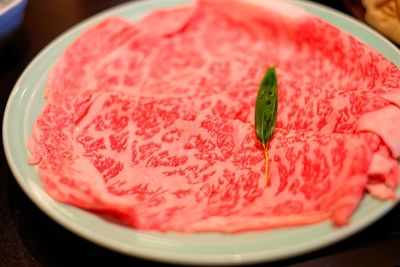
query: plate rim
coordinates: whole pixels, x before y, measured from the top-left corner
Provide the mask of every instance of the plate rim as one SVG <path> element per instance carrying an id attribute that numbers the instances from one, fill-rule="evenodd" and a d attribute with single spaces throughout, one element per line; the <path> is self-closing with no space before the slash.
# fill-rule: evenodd
<path id="1" fill-rule="evenodd" d="M 19 77 L 8 98 L 3 118 L 3 144 L 7 162 L 17 182 L 24 192 L 37 207 L 45 214 L 64 228 L 73 233 L 100 246 L 110 249 L 117 252 L 146 259 L 178 264 L 245 264 L 270 261 L 292 257 L 314 251 L 338 242 L 355 234 L 361 231 L 381 218 L 397 205 L 399 201 L 391 203 L 391 202 L 384 203 L 373 216 L 356 223 L 349 224 L 338 236 L 335 232 L 318 239 L 313 239 L 306 243 L 299 249 L 288 247 L 289 251 L 273 254 L 270 251 L 247 253 L 241 256 L 229 254 L 207 255 L 203 254 L 199 255 L 190 255 L 180 254 L 145 248 L 136 245 L 132 250 L 132 244 L 122 244 L 99 234 L 95 235 L 85 227 L 69 218 L 65 218 L 63 214 L 49 206 L 33 193 L 14 161 L 11 146 L 10 138 L 8 134 L 8 128 L 12 104 L 18 92 L 27 88 L 23 89 L 21 85 L 31 71 L 31 69 L 55 47 L 68 37 L 87 28 L 92 24 L 100 20 L 122 11 L 127 8 L 132 8 L 151 3 L 163 3 L 168 0 L 139 0 L 141 1 L 128 2 L 112 7 L 87 18 L 69 28 L 44 47 L 30 62 Z M 304 5 L 314 7 L 344 20 L 349 21 L 369 32 L 386 45 L 400 54 L 400 50 L 392 43 L 373 29 L 348 15 L 336 10 L 318 3 L 299 0 L 284 0 L 287 2 L 297 5 Z M 351 34 L 354 38 L 359 38 Z M 153 255 L 155 251 L 158 255 Z"/>

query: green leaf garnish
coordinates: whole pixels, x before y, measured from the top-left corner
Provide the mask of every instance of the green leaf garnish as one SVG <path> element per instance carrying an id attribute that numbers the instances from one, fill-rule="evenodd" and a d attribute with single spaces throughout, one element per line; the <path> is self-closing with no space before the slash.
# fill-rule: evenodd
<path id="1" fill-rule="evenodd" d="M 268 179 L 268 160 L 268 143 L 275 129 L 276 125 L 278 106 L 278 87 L 275 67 L 268 68 L 259 88 L 257 95 L 255 110 L 255 125 L 256 135 L 263 145 L 266 164 L 265 172 L 266 176 L 265 184 L 267 185 Z"/>

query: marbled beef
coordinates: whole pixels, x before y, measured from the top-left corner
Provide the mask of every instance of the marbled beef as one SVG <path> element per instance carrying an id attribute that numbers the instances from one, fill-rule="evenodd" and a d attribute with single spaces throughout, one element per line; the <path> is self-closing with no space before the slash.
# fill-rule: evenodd
<path id="1" fill-rule="evenodd" d="M 232 232 L 309 224 L 329 220 L 338 225 L 346 225 L 366 191 L 381 199 L 397 199 L 394 192 L 399 178 L 397 160 L 400 144 L 400 124 L 392 123 L 400 118 L 399 69 L 374 50 L 333 26 L 295 6 L 278 2 L 201 0 L 194 6 L 154 12 L 136 23 L 116 18 L 107 19 L 82 34 L 63 54 L 52 69 L 46 90 L 47 104 L 35 125 L 28 145 L 32 155 L 30 162 L 39 166 L 39 174 L 47 191 L 55 199 L 93 211 L 109 213 L 137 229 L 181 232 L 214 231 Z M 259 84 L 267 67 L 272 65 L 277 67 L 279 87 L 279 104 L 277 128 L 269 146 L 270 162 L 269 184 L 264 185 L 264 159 L 261 145 L 255 136 L 253 123 L 255 98 Z"/>

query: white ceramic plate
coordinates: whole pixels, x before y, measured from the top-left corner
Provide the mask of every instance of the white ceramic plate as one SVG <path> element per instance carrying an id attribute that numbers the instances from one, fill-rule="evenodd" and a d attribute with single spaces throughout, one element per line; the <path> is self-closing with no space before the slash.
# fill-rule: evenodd
<path id="1" fill-rule="evenodd" d="M 267 231 L 236 234 L 207 233 L 203 234 L 186 234 L 147 232 L 138 231 L 106 221 L 92 213 L 54 201 L 44 190 L 34 167 L 27 164 L 28 154 L 26 143 L 33 124 L 44 105 L 43 92 L 49 69 L 66 47 L 83 31 L 100 20 L 110 16 L 120 16 L 133 20 L 156 8 L 178 6 L 190 2 L 183 0 L 160 0 L 124 4 L 101 13 L 79 24 L 63 34 L 44 49 L 28 66 L 16 84 L 9 99 L 3 121 L 3 141 L 8 162 L 19 184 L 32 201 L 54 220 L 74 233 L 100 245 L 125 254 L 166 262 L 196 264 L 216 264 L 249 263 L 275 260 L 297 255 L 321 248 L 345 238 L 373 223 L 394 207 L 395 203 L 378 201 L 366 196 L 354 215 L 349 226 L 339 229 L 332 227 L 329 222 L 311 226 Z M 287 1 L 298 5 L 347 31 L 359 39 L 373 46 L 385 56 L 400 67 L 400 54 L 396 47 L 381 36 L 350 17 L 314 3 L 291 0 Z"/>

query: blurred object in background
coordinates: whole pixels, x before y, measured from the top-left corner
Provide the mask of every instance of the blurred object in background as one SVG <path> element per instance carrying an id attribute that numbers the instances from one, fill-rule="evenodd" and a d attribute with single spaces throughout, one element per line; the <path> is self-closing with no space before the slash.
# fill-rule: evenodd
<path id="1" fill-rule="evenodd" d="M 399 45 L 400 45 L 400 0 L 362 0 L 362 4 L 366 10 L 365 17 L 366 22 Z"/>
<path id="2" fill-rule="evenodd" d="M 23 20 L 25 8 L 28 1 L 26 0 L 0 0 L 0 49 L 8 41 L 17 30 L 21 24 Z"/>
<path id="3" fill-rule="evenodd" d="M 349 13 L 361 21 L 365 22 L 365 17 L 364 19 L 365 13 L 365 9 L 361 3 L 361 0 L 343 0 L 343 3 L 348 13 Z"/>
<path id="4" fill-rule="evenodd" d="M 348 13 L 349 13 L 358 19 L 368 24 L 387 37 L 399 46 L 400 46 L 400 0 L 342 0 L 343 3 Z"/>

